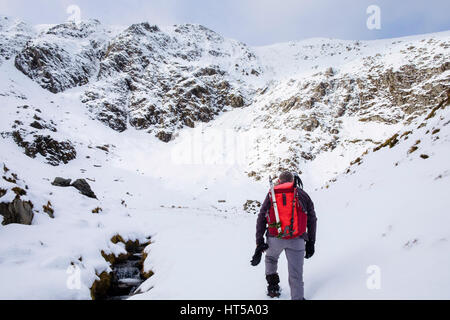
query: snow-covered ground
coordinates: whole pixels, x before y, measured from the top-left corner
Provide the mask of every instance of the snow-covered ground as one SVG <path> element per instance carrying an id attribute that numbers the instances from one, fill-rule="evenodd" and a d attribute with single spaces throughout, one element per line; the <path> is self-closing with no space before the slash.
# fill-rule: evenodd
<path id="1" fill-rule="evenodd" d="M 447 271 L 450 264 L 449 248 L 450 218 L 446 213 L 450 204 L 446 195 L 450 187 L 448 162 L 450 112 L 448 108 L 429 120 L 427 125 L 417 130 L 417 123 L 402 129 L 401 133 L 415 130 L 392 148 L 386 147 L 362 157 L 362 165 L 353 165 L 349 174 L 340 174 L 335 182 L 326 187 L 314 189 L 314 182 L 305 180 L 306 189 L 314 200 L 318 217 L 317 253 L 311 260 L 307 260 L 305 266 L 306 297 L 310 299 L 445 299 L 449 297 L 450 278 Z M 254 268 L 247 263 L 253 249 L 255 217 L 241 214 L 219 214 L 207 209 L 195 214 L 196 218 L 192 219 L 192 210 L 183 210 L 157 230 L 161 233 L 157 240 L 172 244 L 168 247 L 155 245 L 150 247 L 150 261 L 156 274 L 144 284 L 144 288 L 154 288 L 145 294 L 132 297 L 137 299 L 158 298 L 169 299 L 176 297 L 187 299 L 265 299 L 264 264 Z M 231 172 L 225 178 L 221 177 L 224 169 L 205 166 L 191 177 L 219 176 L 217 184 L 205 198 L 220 199 L 214 191 L 222 192 L 226 200 L 240 199 L 242 192 L 232 185 L 236 179 Z M 244 180 L 238 184 L 243 189 L 247 188 L 246 196 L 250 199 L 262 199 L 266 191 L 265 182 L 255 185 Z M 280 270 L 284 292 L 281 298 L 289 298 L 286 261 L 282 259 Z M 379 275 L 380 287 L 373 289 L 368 282 Z M 409 149 L 420 140 L 417 151 L 407 154 Z M 215 123 L 211 125 L 216 131 L 219 126 Z M 308 172 L 308 176 L 314 176 L 314 172 Z M 426 160 L 420 155 L 429 155 Z M 439 127 L 439 132 L 432 134 Z M 375 268 L 377 275 L 372 274 Z"/>
<path id="2" fill-rule="evenodd" d="M 90 288 L 98 273 L 111 270 L 100 251 L 117 254 L 124 252 L 124 245 L 110 242 L 112 235 L 119 234 L 126 239 L 145 241 L 150 235 L 152 242 L 146 249 L 145 269 L 155 274 L 141 285 L 141 293 L 130 299 L 265 299 L 264 262 L 255 268 L 249 264 L 254 248 L 256 215 L 243 211 L 243 204 L 248 200 L 263 200 L 268 188 L 265 177 L 257 182 L 247 176 L 248 162 L 264 156 L 254 141 L 270 131 L 261 127 L 248 131 L 258 105 L 225 112 L 209 123 L 181 130 L 175 140 L 166 144 L 145 132 L 132 129 L 120 133 L 100 124 L 80 101 L 84 87 L 74 88 L 55 95 L 47 91 L 15 69 L 13 60 L 5 60 L 0 67 L 0 132 L 10 132 L 15 120 L 23 122 L 19 127 L 28 128 L 35 115 L 56 126 L 57 132 L 45 129 L 38 134 L 49 134 L 55 139 L 72 141 L 77 152 L 76 159 L 56 167 L 48 165 L 40 154 L 34 159 L 27 157 L 8 135 L 0 139 L 0 165 L 17 174 L 22 187 L 28 187 L 25 199 L 33 202 L 35 213 L 32 226 L 14 224 L 0 225 L 0 299 L 90 299 Z M 450 224 L 448 191 L 450 186 L 449 152 L 450 136 L 450 112 L 449 108 L 438 110 L 435 116 L 425 121 L 425 114 L 406 127 L 353 123 L 349 117 L 343 134 L 350 138 L 371 136 L 381 142 L 395 133 L 413 132 L 399 139 L 399 143 L 362 156 L 361 164 L 352 165 L 348 174 L 344 173 L 350 162 L 360 155 L 362 147 L 341 147 L 321 154 L 302 168 L 305 188 L 315 203 L 318 220 L 316 255 L 305 263 L 305 292 L 308 299 L 450 299 Z M 86 198 L 75 189 L 52 186 L 51 182 L 58 176 L 74 179 L 86 178 L 99 199 Z M 321 46 L 326 40 L 317 39 L 310 42 L 278 45 L 274 51 L 262 48 L 256 50 L 261 61 L 275 60 L 295 46 Z M 299 72 L 309 65 L 308 60 L 300 64 L 286 58 L 284 65 L 272 65 L 286 82 L 292 71 Z M 67 286 L 71 263 L 81 270 L 81 287 L 73 290 Z M 283 299 L 289 299 L 286 261 L 282 256 L 279 267 Z M 369 289 L 367 283 L 372 265 L 380 272 L 380 289 Z M 54 220 L 42 211 L 49 200 L 54 208 Z M 333 41 L 332 45 L 338 53 L 348 42 Z M 2 180 L 0 188 L 10 189 L 12 183 Z M 407 153 L 419 139 L 417 151 Z M 270 151 L 276 154 L 278 145 L 269 145 Z M 103 209 L 98 215 L 91 212 L 97 207 Z M 335 61 L 328 57 L 323 67 Z M 1 201 L 13 197 L 10 191 Z M 98 148 L 108 144 L 108 152 Z M 427 125 L 416 129 L 423 120 Z M 448 32 L 436 37 L 448 37 Z"/>

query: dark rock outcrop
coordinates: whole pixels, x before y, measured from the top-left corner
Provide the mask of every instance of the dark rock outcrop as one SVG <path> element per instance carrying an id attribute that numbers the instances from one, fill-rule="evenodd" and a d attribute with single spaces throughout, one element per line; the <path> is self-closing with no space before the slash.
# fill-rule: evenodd
<path id="1" fill-rule="evenodd" d="M 67 179 L 59 177 L 56 177 L 52 183 L 52 185 L 60 187 L 67 187 L 71 186 L 71 179 Z"/>
<path id="2" fill-rule="evenodd" d="M 70 88 L 87 84 L 90 77 L 94 75 L 104 40 L 100 36 L 102 32 L 98 21 L 93 20 L 88 22 L 76 23 L 70 22 L 58 25 L 52 28 L 45 33 L 40 35 L 36 40 L 29 41 L 25 47 L 15 58 L 15 65 L 17 69 L 35 81 L 42 87 L 53 93 L 58 93 Z"/>
<path id="3" fill-rule="evenodd" d="M 80 193 L 88 197 L 97 199 L 97 197 L 93 191 L 92 190 L 90 186 L 86 181 L 85 179 L 78 179 L 72 183 L 71 186 L 72 186 L 78 190 L 80 191 Z"/>
<path id="4" fill-rule="evenodd" d="M 193 128 L 196 122 L 207 122 L 212 120 L 226 107 L 240 108 L 246 105 L 247 86 L 235 79 L 233 67 L 226 71 L 211 61 L 220 63 L 220 59 L 229 59 L 233 56 L 237 56 L 236 61 L 244 65 L 242 74 L 251 74 L 251 70 L 258 69 L 256 57 L 242 44 L 228 41 L 213 31 L 198 25 L 184 25 L 174 27 L 174 36 L 146 23 L 134 24 L 111 40 L 101 59 L 97 81 L 88 87 L 82 98 L 82 102 L 86 104 L 96 118 L 115 130 L 122 132 L 129 126 L 152 133 L 164 142 L 170 141 L 176 131 L 186 126 Z M 213 47 L 223 51 L 212 50 L 205 51 L 205 47 Z M 221 65 L 233 65 L 227 61 Z M 217 56 L 211 53 L 216 52 Z"/>
<path id="5" fill-rule="evenodd" d="M 161 131 L 157 133 L 156 137 L 160 140 L 167 143 L 168 142 L 172 140 L 172 133 L 163 131 Z"/>
<path id="6" fill-rule="evenodd" d="M 17 130 L 12 133 L 12 136 L 17 145 L 23 148 L 26 155 L 32 158 L 34 158 L 39 154 L 44 157 L 47 161 L 47 163 L 53 166 L 57 166 L 62 163 L 66 164 L 70 161 L 76 158 L 76 151 L 74 147 L 71 142 L 67 141 L 55 141 L 51 136 L 33 135 L 33 142 L 25 141 L 20 130 Z"/>
<path id="7" fill-rule="evenodd" d="M 34 216 L 33 209 L 33 204 L 29 201 L 24 201 L 18 196 L 11 202 L 9 203 L 0 203 L 0 213 L 3 217 L 3 221 L 2 224 L 5 225 L 15 223 L 27 225 L 31 225 Z"/>
<path id="8" fill-rule="evenodd" d="M 94 20 L 77 23 L 69 22 L 57 25 L 38 35 L 31 34 L 17 51 L 15 57 L 15 67 L 48 91 L 58 93 L 74 87 L 90 84 L 85 91 L 81 99 L 92 113 L 94 117 L 115 130 L 121 132 L 131 127 L 141 130 L 146 130 L 167 143 L 176 131 L 186 126 L 193 128 L 196 122 L 209 122 L 227 107 L 240 108 L 248 104 L 252 89 L 246 84 L 245 77 L 257 77 L 263 72 L 254 53 L 243 43 L 224 38 L 215 32 L 200 25 L 187 24 L 174 26 L 163 30 L 146 22 L 134 24 L 118 34 Z M 37 120 L 29 124 L 32 128 L 40 130 L 53 128 Z"/>
<path id="9" fill-rule="evenodd" d="M 1 183 L 0 192 L 0 214 L 3 218 L 1 223 L 4 225 L 16 223 L 18 224 L 31 225 L 34 215 L 34 205 L 27 197 L 29 190 L 29 188 L 24 180 L 20 179 L 18 175 L 11 170 L 3 163 L 3 173 L 0 179 Z"/>

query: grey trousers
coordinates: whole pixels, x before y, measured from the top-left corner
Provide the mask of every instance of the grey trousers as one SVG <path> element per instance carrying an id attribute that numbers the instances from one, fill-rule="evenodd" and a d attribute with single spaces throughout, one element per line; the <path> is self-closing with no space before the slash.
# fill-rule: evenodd
<path id="1" fill-rule="evenodd" d="M 304 296 L 303 268 L 305 249 L 305 242 L 303 238 L 287 239 L 280 239 L 273 237 L 268 237 L 267 241 L 269 246 L 265 256 L 265 269 L 266 275 L 277 273 L 278 260 L 281 253 L 284 249 L 288 264 L 289 283 L 291 294 L 291 300 L 302 300 Z"/>

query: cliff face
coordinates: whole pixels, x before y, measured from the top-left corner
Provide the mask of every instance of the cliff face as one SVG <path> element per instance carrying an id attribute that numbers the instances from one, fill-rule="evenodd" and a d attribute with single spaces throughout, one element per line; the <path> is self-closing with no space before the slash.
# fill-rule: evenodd
<path id="1" fill-rule="evenodd" d="M 107 34 L 98 21 L 90 21 L 78 24 L 72 23 L 63 24 L 52 27 L 26 43 L 25 47 L 19 52 L 15 58 L 15 64 L 16 68 L 35 81 L 42 87 L 53 93 L 59 93 L 71 88 L 84 85 L 88 83 L 90 78 L 95 74 L 102 47 L 107 38 Z"/>
<path id="2" fill-rule="evenodd" d="M 196 121 L 209 122 L 225 108 L 239 108 L 250 104 L 253 88 L 247 83 L 247 79 L 257 78 L 261 71 L 255 56 L 246 45 L 233 40 L 225 39 L 216 33 L 202 26 L 196 25 L 184 25 L 169 27 L 163 30 L 147 23 L 135 24 L 120 32 L 112 31 L 117 29 L 102 26 L 97 20 L 79 23 L 67 23 L 54 26 L 27 41 L 19 51 L 15 58 L 15 67 L 43 87 L 53 93 L 59 93 L 75 87 L 83 86 L 81 98 L 95 118 L 118 131 L 124 131 L 129 126 L 139 129 L 147 129 L 163 141 L 170 141 L 174 132 L 183 127 L 194 127 Z"/>

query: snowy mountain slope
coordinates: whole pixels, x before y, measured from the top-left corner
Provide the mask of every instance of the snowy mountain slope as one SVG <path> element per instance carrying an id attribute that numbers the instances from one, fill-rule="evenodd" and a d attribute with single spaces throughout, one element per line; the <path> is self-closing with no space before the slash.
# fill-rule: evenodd
<path id="1" fill-rule="evenodd" d="M 446 271 L 450 262 L 447 254 L 449 247 L 449 222 L 446 214 L 449 203 L 444 198 L 449 186 L 448 154 L 450 114 L 448 109 L 450 100 L 447 95 L 446 102 L 399 131 L 398 136 L 402 136 L 396 145 L 380 148 L 363 156 L 351 166 L 351 170 L 338 176 L 336 181 L 321 189 L 311 191 L 311 181 L 305 180 L 307 188 L 315 202 L 319 218 L 319 230 L 316 256 L 306 262 L 305 277 L 307 299 L 441 299 L 448 296 L 449 278 Z M 157 228 L 160 232 L 158 239 L 168 244 L 170 249 L 163 246 L 149 246 L 149 263 L 155 271 L 155 275 L 142 285 L 145 290 L 150 289 L 147 293 L 132 298 L 138 299 L 170 299 L 176 296 L 182 299 L 226 299 L 232 297 L 240 299 L 264 299 L 263 265 L 253 269 L 248 263 L 253 244 L 254 218 L 224 215 L 220 218 L 196 218 L 192 227 L 186 230 L 190 217 L 183 215 L 183 223 L 169 221 Z M 381 288 L 372 290 L 366 286 L 373 265 L 380 270 Z M 289 298 L 285 260 L 280 265 L 283 293 L 282 298 Z M 217 133 L 216 126 L 212 124 L 202 130 L 205 139 Z M 260 200 L 265 193 L 264 184 L 258 189 Z M 181 244 L 172 232 L 176 232 L 185 240 Z M 215 121 L 219 126 L 228 120 L 222 117 Z M 196 171 L 188 180 L 201 175 Z M 205 164 L 211 174 L 218 174 Z M 416 151 L 410 152 L 415 145 L 420 146 Z M 177 216 L 170 218 L 175 221 L 181 218 Z M 237 191 L 231 198 L 239 196 Z M 236 290 L 236 280 L 240 287 Z M 171 257 L 166 256 L 169 249 Z"/>
<path id="2" fill-rule="evenodd" d="M 15 62 L 16 68 L 38 83 L 44 88 L 53 93 L 57 93 L 76 86 L 80 86 L 88 83 L 90 77 L 94 75 L 97 69 L 98 61 L 105 43 L 109 36 L 108 31 L 103 28 L 97 20 L 82 22 L 78 24 L 74 23 L 67 23 L 54 26 L 45 31 L 28 43 L 16 57 Z"/>
<path id="3" fill-rule="evenodd" d="M 11 95 L 2 97 L 3 112 L 1 126 L 2 130 L 9 131 L 16 120 L 23 123 L 22 127 L 27 128 L 32 121 L 37 108 L 40 118 L 55 122 L 56 132 L 46 129 L 31 129 L 48 134 L 55 139 L 62 136 L 71 141 L 77 152 L 76 158 L 66 164 L 52 166 L 45 163 L 45 158 L 38 155 L 35 159 L 25 155 L 8 134 L 1 139 L 1 162 L 12 172 L 17 173 L 28 187 L 27 198 L 32 202 L 34 217 L 31 226 L 11 224 L 1 227 L 1 240 L 0 257 L 2 290 L 0 296 L 5 299 L 36 298 L 59 299 L 89 299 L 91 287 L 97 274 L 111 270 L 100 251 L 117 254 L 124 253 L 124 248 L 109 241 L 113 235 L 119 234 L 126 239 L 145 241 L 146 237 L 152 236 L 154 243 L 166 243 L 157 235 L 161 232 L 164 238 L 164 225 L 176 224 L 186 220 L 185 231 L 192 229 L 189 223 L 197 224 L 195 216 L 204 221 L 236 217 L 236 213 L 241 213 L 241 206 L 248 192 L 244 192 L 248 187 L 247 180 L 243 172 L 222 173 L 220 178 L 223 183 L 233 176 L 240 178 L 236 183 L 242 185 L 233 192 L 239 192 L 241 196 L 236 196 L 214 184 L 218 174 L 207 175 L 203 166 L 173 166 L 171 156 L 172 146 L 161 142 L 142 131 L 129 131 L 118 133 L 92 119 L 78 99 L 81 89 L 76 89 L 57 95 L 44 91 L 36 84 L 14 69 L 12 63 L 1 67 L 2 83 L 10 82 L 15 84 L 14 90 L 21 92 L 29 106 L 26 110 L 22 108 L 24 100 Z M 86 198 L 73 188 L 54 187 L 51 183 L 58 176 L 72 179 L 83 178 L 87 180 L 99 199 Z M 73 263 L 81 269 L 81 290 L 71 290 L 65 285 L 69 276 L 66 272 Z M 43 208 L 50 201 L 54 219 L 50 218 Z M 217 202 L 225 196 L 233 199 L 234 203 L 222 205 Z M 7 194 L 1 201 L 10 201 L 14 195 Z M 91 212 L 98 207 L 102 209 L 97 215 Z M 109 145 L 108 152 L 100 148 Z M 249 221 L 254 216 L 248 216 L 245 220 Z M 188 169 L 191 175 L 184 174 Z"/>
<path id="4" fill-rule="evenodd" d="M 253 108 L 238 127 L 247 131 L 249 123 L 251 129 L 261 131 L 257 148 L 263 151 L 264 159 L 259 160 L 255 156 L 249 168 L 250 175 L 258 178 L 260 174 L 283 168 L 306 171 L 310 161 L 324 153 L 335 153 L 334 161 L 340 161 L 344 166 L 353 155 L 345 150 L 354 150 L 360 153 L 380 142 L 442 101 L 449 86 L 449 32 L 397 39 L 359 42 L 318 39 L 302 42 L 277 45 L 256 49 L 257 53 L 266 63 L 274 80 L 254 100 Z M 270 135 L 271 140 L 267 141 L 265 131 L 268 127 L 278 133 Z M 326 175 L 331 176 L 344 168 L 338 167 Z"/>
<path id="5" fill-rule="evenodd" d="M 244 44 L 230 39 L 226 39 L 203 26 L 187 24 L 160 29 L 147 23 L 135 24 L 124 30 L 117 27 L 105 27 L 95 20 L 78 23 L 66 23 L 48 27 L 27 43 L 15 59 L 17 68 L 44 88 L 54 93 L 90 83 L 81 98 L 95 117 L 115 130 L 123 131 L 130 125 L 138 129 L 148 129 L 165 142 L 171 140 L 175 131 L 185 126 L 193 127 L 197 121 L 206 122 L 212 119 L 225 108 L 241 107 L 250 103 L 251 94 L 254 89 L 252 84 L 261 72 L 255 56 Z"/>
<path id="6" fill-rule="evenodd" d="M 12 19 L 8 17 L 0 15 L 0 65 L 5 60 L 9 60 L 15 56 L 35 34 L 35 32 L 32 28 L 22 21 L 16 19 Z"/>
<path id="7" fill-rule="evenodd" d="M 244 44 L 224 38 L 210 30 L 198 25 L 182 25 L 163 29 L 145 23 L 133 25 L 110 41 L 106 52 L 102 57 L 97 81 L 92 83 L 82 98 L 89 108 L 100 120 L 116 130 L 123 131 L 129 125 L 156 134 L 159 139 L 166 142 L 170 141 L 177 130 L 184 127 L 194 127 L 196 122 L 208 122 L 218 115 L 223 109 L 241 107 L 250 103 L 250 94 L 253 89 L 249 81 L 258 75 L 259 66 L 256 64 L 254 54 L 248 50 Z"/>
<path id="8" fill-rule="evenodd" d="M 323 214 L 320 224 L 320 233 L 322 237 L 317 248 L 320 253 L 308 268 L 311 286 L 310 292 L 318 297 L 352 298 L 402 299 L 409 296 L 418 299 L 441 299 L 447 297 L 450 280 L 446 271 L 450 262 L 448 254 L 449 246 L 449 224 L 447 191 L 449 187 L 448 170 L 450 109 L 448 96 L 445 104 L 435 111 L 435 115 L 422 122 L 426 116 L 421 117 L 417 122 L 399 131 L 397 138 L 391 139 L 386 146 L 361 157 L 350 169 L 348 174 L 343 174 L 327 188 L 314 193 L 317 210 Z M 365 270 L 371 265 L 377 265 L 381 273 L 381 290 L 368 290 L 365 286 L 368 275 Z M 326 273 L 326 281 L 322 280 Z"/>
<path id="9" fill-rule="evenodd" d="M 448 97 L 448 32 L 400 39 L 355 43 L 344 41 L 311 40 L 309 50 L 307 41 L 294 45 L 279 44 L 269 48 L 249 48 L 197 26 L 154 27 L 141 23 L 127 29 L 102 27 L 114 31 L 107 36 L 112 49 L 95 63 L 96 73 L 88 78 L 88 83 L 54 94 L 16 69 L 13 57 L 0 64 L 0 151 L 0 204 L 12 204 L 21 188 L 27 192 L 19 200 L 32 202 L 32 225 L 10 224 L 0 226 L 0 297 L 7 299 L 90 299 L 92 286 L 114 267 L 107 255 L 126 255 L 126 244 L 111 240 L 114 235 L 144 243 L 150 238 L 143 269 L 154 274 L 142 284 L 136 299 L 266 299 L 263 265 L 253 268 L 248 264 L 254 249 L 255 216 L 244 211 L 243 204 L 248 200 L 263 200 L 267 190 L 266 177 L 280 167 L 299 168 L 307 190 L 315 202 L 319 220 L 317 254 L 306 262 L 305 277 L 307 299 L 448 298 L 448 258 L 441 253 L 448 251 L 447 203 L 443 194 L 448 188 L 448 107 L 444 102 Z M 125 104 L 142 98 L 153 101 L 166 114 L 154 119 L 140 107 L 120 109 L 123 115 L 103 109 L 102 104 L 123 99 Z M 98 198 L 85 197 L 73 187 L 52 186 L 55 177 L 86 180 Z M 382 290 L 368 290 L 366 268 L 377 264 L 381 269 Z M 218 101 L 237 92 L 243 96 L 246 107 L 235 109 Z M 136 126 L 144 130 L 113 130 L 97 121 L 100 115 L 113 123 Z M 67 285 L 73 265 L 79 267 L 81 278 L 80 289 L 70 289 Z M 164 108 L 163 102 L 183 99 L 192 104 L 177 111 Z M 282 259 L 280 267 L 284 300 L 289 298 L 286 264 Z M 182 88 L 192 96 L 171 96 L 171 87 L 177 88 L 180 78 L 190 83 Z M 188 108 L 199 119 L 181 126 Z M 300 48 L 312 61 L 290 59 Z M 342 115 L 337 112 L 348 90 L 351 95 Z M 146 132 L 150 130 L 174 134 L 156 137 Z M 231 85 L 223 92 L 214 87 L 225 81 Z M 39 31 L 42 38 L 49 29 L 63 27 L 45 26 Z M 131 89 L 117 84 L 128 79 Z M 211 114 L 207 121 L 201 121 L 202 113 Z M 90 91 L 94 95 L 89 102 L 84 100 Z M 204 111 L 202 97 L 210 109 Z M 208 91 L 192 91 L 197 86 Z M 383 147 L 383 142 L 398 133 Z"/>

